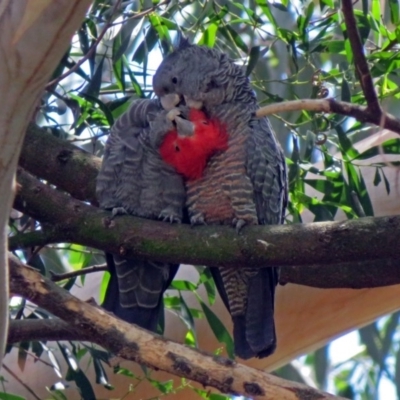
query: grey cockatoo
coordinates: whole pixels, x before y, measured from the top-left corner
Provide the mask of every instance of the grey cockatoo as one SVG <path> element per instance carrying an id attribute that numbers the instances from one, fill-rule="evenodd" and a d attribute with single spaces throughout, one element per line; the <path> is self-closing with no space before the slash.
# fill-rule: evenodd
<path id="1" fill-rule="evenodd" d="M 222 224 L 233 225 L 238 229 L 247 224 L 283 224 L 287 200 L 287 174 L 284 155 L 276 139 L 269 121 L 265 118 L 259 119 L 255 117 L 257 106 L 256 97 L 242 69 L 231 61 L 228 56 L 214 49 L 192 45 L 183 40 L 175 51 L 166 57 L 157 70 L 153 80 L 154 91 L 167 109 L 180 104 L 202 109 L 209 118 L 218 120 L 226 129 L 229 139 L 227 151 L 216 153 L 209 161 L 201 179 L 187 181 L 187 206 L 192 223 Z M 274 296 L 278 273 L 276 268 L 255 269 L 244 265 L 239 269 L 221 268 L 212 270 L 220 293 L 233 319 L 234 331 L 235 353 L 242 358 L 265 357 L 271 354 L 277 345 L 274 322 Z"/>
<path id="2" fill-rule="evenodd" d="M 97 197 L 101 208 L 112 210 L 114 215 L 124 213 L 152 219 L 163 219 L 173 222 L 182 220 L 182 211 L 185 201 L 185 191 L 182 177 L 170 166 L 163 162 L 158 151 L 164 133 L 174 128 L 167 112 L 163 110 L 158 100 L 136 100 L 130 107 L 114 124 L 106 144 L 104 156 L 96 187 Z M 166 264 L 147 260 L 127 259 L 121 256 L 107 254 L 106 258 L 112 276 L 108 286 L 103 307 L 125 320 L 155 332 L 163 307 L 163 295 L 176 273 L 178 265 Z"/>

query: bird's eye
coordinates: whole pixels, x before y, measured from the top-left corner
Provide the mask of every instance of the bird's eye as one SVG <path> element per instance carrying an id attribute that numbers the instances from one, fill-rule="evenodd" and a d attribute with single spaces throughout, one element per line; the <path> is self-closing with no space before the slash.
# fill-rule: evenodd
<path id="1" fill-rule="evenodd" d="M 177 84 L 178 82 L 178 78 L 176 77 L 172 77 L 172 79 L 171 80 L 173 84 Z"/>
<path id="2" fill-rule="evenodd" d="M 177 145 L 175 145 L 175 151 L 178 152 L 180 151 L 180 147 Z"/>
<path id="3" fill-rule="evenodd" d="M 209 125 L 209 122 L 206 120 L 205 120 L 201 122 L 205 125 Z"/>
<path id="4" fill-rule="evenodd" d="M 216 81 L 212 78 L 211 78 L 207 84 L 206 89 L 207 92 L 212 90 L 213 89 L 219 88 L 218 87 L 218 85 Z"/>

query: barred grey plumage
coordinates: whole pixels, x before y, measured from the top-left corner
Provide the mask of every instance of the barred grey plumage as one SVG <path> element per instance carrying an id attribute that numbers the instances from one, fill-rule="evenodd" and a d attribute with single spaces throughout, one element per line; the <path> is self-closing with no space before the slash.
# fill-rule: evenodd
<path id="1" fill-rule="evenodd" d="M 216 118 L 226 126 L 229 137 L 229 146 L 227 150 L 212 157 L 207 165 L 203 178 L 187 183 L 187 203 L 192 223 L 223 224 L 235 224 L 238 229 L 245 224 L 283 224 L 287 200 L 287 176 L 285 160 L 282 150 L 276 139 L 268 120 L 254 118 L 257 107 L 256 97 L 247 78 L 239 66 L 235 65 L 226 55 L 216 50 L 181 42 L 178 49 L 165 58 L 154 76 L 153 85 L 156 94 L 161 98 L 166 95 L 176 94 L 188 104 L 202 105 L 209 117 Z M 256 269 L 244 266 L 240 269 L 231 269 L 227 268 L 213 269 L 213 273 L 221 295 L 232 316 L 234 327 L 235 353 L 242 358 L 265 357 L 271 354 L 276 346 L 276 339 L 273 315 L 274 307 L 274 295 L 278 271 L 274 268 Z"/>
<path id="2" fill-rule="evenodd" d="M 184 185 L 181 176 L 177 174 L 173 168 L 162 161 L 158 149 L 164 133 L 173 128 L 158 100 L 148 100 L 144 99 L 133 102 L 129 109 L 114 124 L 106 144 L 102 165 L 97 181 L 96 192 L 100 207 L 111 210 L 116 214 L 125 213 L 152 219 L 160 218 L 170 221 L 181 221 L 185 195 Z M 125 320 L 155 332 L 163 307 L 163 293 L 167 289 L 177 270 L 178 265 L 155 262 L 147 260 L 127 259 L 118 255 L 107 255 L 106 259 L 112 274 L 103 305 L 108 310 Z"/>

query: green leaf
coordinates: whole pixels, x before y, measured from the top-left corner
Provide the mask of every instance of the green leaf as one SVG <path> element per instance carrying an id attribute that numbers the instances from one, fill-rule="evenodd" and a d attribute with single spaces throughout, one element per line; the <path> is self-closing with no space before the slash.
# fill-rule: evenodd
<path id="1" fill-rule="evenodd" d="M 345 160 L 350 160 L 356 158 L 359 154 L 360 153 L 356 150 L 351 141 L 343 130 L 340 126 L 337 126 L 336 129 L 339 141 L 340 149 Z"/>
<path id="2" fill-rule="evenodd" d="M 371 0 L 371 11 L 373 18 L 377 21 L 379 21 L 381 19 L 381 15 L 380 0 Z"/>
<path id="3" fill-rule="evenodd" d="M 269 8 L 269 4 L 267 1 L 263 0 L 256 0 L 256 4 L 260 7 L 264 14 L 268 19 L 271 24 L 276 28 L 278 27 L 277 21 L 276 20 L 271 12 Z"/>
<path id="4" fill-rule="evenodd" d="M 102 280 L 100 286 L 99 300 L 101 305 L 104 302 L 105 296 L 109 282 L 111 278 L 111 274 L 107 271 L 105 272 L 104 272 Z"/>
<path id="5" fill-rule="evenodd" d="M 105 57 L 102 57 L 94 73 L 89 82 L 83 89 L 80 94 L 81 95 L 89 95 L 93 97 L 93 98 L 97 98 L 99 94 L 101 86 L 102 80 L 103 70 L 103 66 Z"/>
<path id="6" fill-rule="evenodd" d="M 149 21 L 152 26 L 156 31 L 157 32 L 160 39 L 168 40 L 166 41 L 171 44 L 171 39 L 170 37 L 169 30 L 165 23 L 165 19 L 161 18 L 158 14 L 153 13 L 149 15 Z"/>
<path id="7" fill-rule="evenodd" d="M 398 25 L 400 21 L 399 18 L 400 13 L 399 2 L 398 0 L 390 0 L 388 1 L 390 10 L 390 15 L 391 23 L 394 25 Z"/>
<path id="8" fill-rule="evenodd" d="M 231 41 L 233 40 L 233 43 L 245 53 L 248 54 L 249 50 L 246 44 L 243 40 L 241 36 L 229 25 L 222 27 L 220 27 L 220 31 L 227 39 Z"/>
<path id="9" fill-rule="evenodd" d="M 341 100 L 345 102 L 350 102 L 351 98 L 351 94 L 350 87 L 344 76 L 342 80 L 341 91 Z"/>
<path id="10" fill-rule="evenodd" d="M 257 64 L 259 58 L 260 52 L 260 46 L 253 46 L 250 51 L 249 59 L 248 64 L 246 70 L 246 76 L 249 76 Z"/>
<path id="11" fill-rule="evenodd" d="M 173 380 L 169 380 L 164 382 L 159 381 L 149 378 L 146 379 L 151 383 L 151 385 L 154 387 L 158 389 L 161 393 L 166 394 L 173 393 L 174 390 L 173 385 L 174 384 Z"/>
<path id="12" fill-rule="evenodd" d="M 132 60 L 137 62 L 138 64 L 142 64 L 144 60 L 148 58 L 148 56 L 149 52 L 153 49 L 156 44 L 158 40 L 157 32 L 156 31 L 153 26 L 150 26 L 146 34 L 144 39 L 140 44 L 134 53 L 133 52 Z"/>
<path id="13" fill-rule="evenodd" d="M 224 343 L 229 357 L 233 359 L 234 357 L 234 346 L 232 338 L 226 328 L 221 321 L 216 315 L 202 300 L 199 296 L 196 296 L 199 302 L 209 324 L 215 336 L 220 343 Z"/>
<path id="14" fill-rule="evenodd" d="M 376 168 L 375 173 L 374 179 L 373 182 L 374 186 L 378 186 L 379 184 L 382 180 L 379 172 L 379 168 Z"/>
<path id="15" fill-rule="evenodd" d="M 2 392 L 0 392 L 0 400 L 26 400 L 25 397 L 23 397 L 13 394 Z"/>
<path id="16" fill-rule="evenodd" d="M 96 398 L 93 389 L 89 380 L 80 368 L 75 358 L 71 353 L 70 349 L 66 346 L 58 342 L 58 345 L 64 358 L 68 365 L 68 370 L 66 379 L 70 381 L 73 380 L 76 384 L 83 399 L 84 400 L 92 400 Z"/>
<path id="17" fill-rule="evenodd" d="M 120 57 L 120 54 L 119 56 L 121 45 L 121 36 L 118 35 L 113 42 L 112 53 L 113 65 L 112 63 L 114 75 L 118 86 L 120 90 L 124 92 L 125 90 L 125 80 L 124 65 L 122 61 L 122 57 L 123 51 Z"/>
<path id="18" fill-rule="evenodd" d="M 180 307 L 180 311 L 179 315 L 180 317 L 185 323 L 188 329 L 191 333 L 189 336 L 193 340 L 193 344 L 196 348 L 198 343 L 197 339 L 196 332 L 193 315 L 192 314 L 184 299 L 183 298 L 179 292 Z"/>
<path id="19" fill-rule="evenodd" d="M 180 290 L 185 290 L 194 292 L 197 288 L 197 285 L 196 285 L 189 281 L 185 280 L 175 280 L 171 283 L 170 287 L 173 289 Z"/>
<path id="20" fill-rule="evenodd" d="M 352 158 L 352 161 L 357 160 L 363 160 L 377 156 L 383 153 L 386 154 L 400 154 L 400 139 L 394 138 L 388 140 L 381 144 L 374 146 L 359 154 L 356 157 Z"/>
<path id="21" fill-rule="evenodd" d="M 112 56 L 114 62 L 118 61 L 126 51 L 131 40 L 132 33 L 135 27 L 138 25 L 139 21 L 138 19 L 127 19 L 124 23 L 121 30 L 118 34 L 119 38 L 114 38 L 114 43 L 117 42 L 118 44 L 115 49 L 113 45 L 113 58 Z"/>
<path id="22" fill-rule="evenodd" d="M 232 398 L 231 396 L 227 396 L 220 394 L 214 393 L 210 393 L 210 391 L 208 390 L 204 390 L 196 388 L 193 388 L 193 391 L 198 394 L 201 398 L 208 400 L 231 400 Z"/>
<path id="23" fill-rule="evenodd" d="M 211 48 L 214 47 L 215 42 L 216 40 L 216 36 L 219 26 L 217 23 L 211 23 L 204 32 L 201 38 L 198 43 L 200 45 L 204 45 Z"/>
<path id="24" fill-rule="evenodd" d="M 103 385 L 106 389 L 111 390 L 113 389 L 113 386 L 109 383 L 108 379 L 107 374 L 99 358 L 95 357 L 92 358 L 96 377 L 96 383 L 99 384 Z"/>
<path id="25" fill-rule="evenodd" d="M 286 4 L 284 4 L 285 2 L 280 3 L 276 2 L 275 1 L 270 3 L 270 5 L 279 10 L 284 12 L 288 12 L 289 11 L 287 7 L 288 0 L 286 2 Z"/>
<path id="26" fill-rule="evenodd" d="M 381 169 L 382 174 L 383 176 L 385 187 L 387 194 L 388 196 L 390 193 L 390 184 L 385 174 L 384 169 Z"/>
<path id="27" fill-rule="evenodd" d="M 212 276 L 209 268 L 204 268 L 200 275 L 200 282 L 202 282 L 203 283 L 207 293 L 208 299 L 210 306 L 214 304 L 216 297 L 216 289 L 215 282 Z"/>
<path id="28" fill-rule="evenodd" d="M 164 306 L 167 308 L 176 310 L 180 310 L 181 305 L 180 298 L 177 296 L 164 296 Z"/>

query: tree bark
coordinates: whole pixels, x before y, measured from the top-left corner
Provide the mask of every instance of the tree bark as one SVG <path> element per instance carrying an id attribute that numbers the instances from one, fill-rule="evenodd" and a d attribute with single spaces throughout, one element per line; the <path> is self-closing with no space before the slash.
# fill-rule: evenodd
<path id="1" fill-rule="evenodd" d="M 7 332 L 8 314 L 8 286 L 6 246 L 6 229 L 9 213 L 14 195 L 13 184 L 15 171 L 23 140 L 26 127 L 33 113 L 38 97 L 47 81 L 70 42 L 73 33 L 78 27 L 91 1 L 87 0 L 67 0 L 59 1 L 43 0 L 39 2 L 34 2 L 26 0 L 0 0 L 0 93 L 0 203 L 2 207 L 0 215 L 0 365 L 1 367 Z"/>
<path id="2" fill-rule="evenodd" d="M 75 330 L 82 333 L 85 338 L 104 347 L 117 356 L 196 381 L 205 386 L 210 386 L 216 388 L 222 392 L 237 395 L 241 395 L 255 399 L 269 399 L 305 400 L 310 398 L 327 399 L 340 399 L 340 398 L 307 386 L 285 380 L 255 369 L 248 367 L 226 358 L 218 356 L 212 356 L 168 340 L 116 318 L 102 309 L 81 301 L 62 289 L 33 269 L 24 265 L 13 255 L 9 259 L 12 291 L 26 298 L 49 311 L 65 321 Z"/>
<path id="3" fill-rule="evenodd" d="M 254 267 L 289 266 L 301 267 L 318 265 L 315 275 L 326 267 L 345 262 L 350 266 L 368 260 L 367 266 L 385 259 L 391 268 L 393 280 L 391 284 L 399 283 L 397 263 L 391 261 L 400 258 L 400 249 L 397 244 L 400 233 L 400 216 L 368 218 L 338 222 L 318 222 L 320 223 L 245 227 L 239 236 L 233 228 L 221 226 L 199 227 L 193 228 L 188 225 L 175 225 L 129 216 L 121 216 L 111 219 L 111 213 L 103 211 L 74 199 L 42 183 L 19 168 L 17 178 L 20 186 L 15 203 L 15 208 L 46 224 L 52 224 L 50 242 L 71 242 L 89 246 L 116 254 L 123 254 L 129 257 L 145 258 L 165 262 L 175 262 L 199 265 L 239 267 L 246 265 Z M 379 276 L 373 275 L 371 286 L 375 285 Z M 293 271 L 299 284 L 297 269 Z M 387 275 L 383 280 L 388 283 Z"/>

